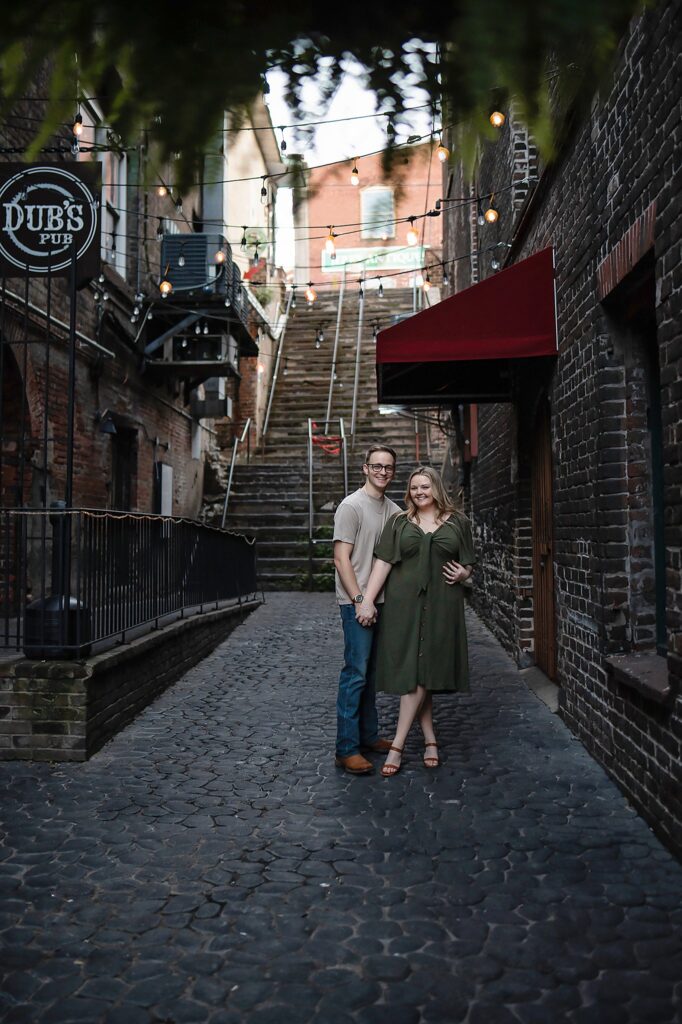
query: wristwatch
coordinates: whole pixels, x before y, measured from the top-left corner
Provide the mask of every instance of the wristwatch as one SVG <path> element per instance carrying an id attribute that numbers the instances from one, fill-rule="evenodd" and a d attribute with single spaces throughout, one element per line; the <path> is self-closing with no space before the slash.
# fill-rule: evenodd
<path id="1" fill-rule="evenodd" d="M 354 604 L 361 604 L 363 601 L 363 594 L 359 593 L 361 594 L 356 595 L 352 600 Z"/>

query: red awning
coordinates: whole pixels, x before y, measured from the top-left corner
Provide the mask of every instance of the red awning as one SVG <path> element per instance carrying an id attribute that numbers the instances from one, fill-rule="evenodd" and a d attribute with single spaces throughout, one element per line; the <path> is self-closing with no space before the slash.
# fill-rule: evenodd
<path id="1" fill-rule="evenodd" d="M 509 398 L 511 380 L 520 360 L 527 360 L 526 369 L 557 355 L 556 317 L 553 250 L 547 248 L 483 281 L 379 333 L 377 340 L 377 372 L 380 402 L 441 401 L 459 399 L 470 401 L 503 401 Z"/>

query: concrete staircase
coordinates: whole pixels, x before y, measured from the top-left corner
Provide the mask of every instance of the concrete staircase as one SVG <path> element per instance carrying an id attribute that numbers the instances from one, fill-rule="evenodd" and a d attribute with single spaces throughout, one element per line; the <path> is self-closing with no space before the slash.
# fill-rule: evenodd
<path id="1" fill-rule="evenodd" d="M 312 308 L 301 297 L 287 327 L 280 370 L 267 435 L 249 465 L 237 463 L 226 523 L 228 528 L 257 536 L 259 572 L 264 589 L 330 589 L 334 586 L 331 538 L 334 510 L 344 495 L 342 463 L 338 451 L 339 417 L 343 417 L 347 439 L 349 492 L 362 484 L 361 467 L 366 446 L 383 441 L 398 451 L 398 471 L 387 493 L 401 504 L 408 475 L 418 460 L 428 461 L 424 426 L 416 434 L 414 419 L 396 414 L 381 415 L 377 407 L 373 319 L 386 326 L 392 315 L 412 311 L 412 290 L 387 290 L 382 298 L 375 291 L 366 292 L 355 434 L 350 437 L 359 301 L 356 290 L 346 293 L 341 326 L 329 432 L 333 439 L 314 444 L 314 545 L 309 545 L 307 421 L 310 416 L 323 434 L 339 295 L 333 292 L 320 295 Z M 207 497 L 203 518 L 210 522 L 221 521 L 223 496 Z M 316 348 L 316 332 L 322 326 L 325 340 Z"/>

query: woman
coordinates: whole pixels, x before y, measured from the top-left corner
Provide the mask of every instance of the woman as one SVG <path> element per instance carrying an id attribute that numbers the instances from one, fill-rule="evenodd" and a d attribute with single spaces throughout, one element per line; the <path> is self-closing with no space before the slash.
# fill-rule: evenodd
<path id="1" fill-rule="evenodd" d="M 446 494 L 440 476 L 431 467 L 419 467 L 410 476 L 405 499 L 407 510 L 393 516 L 386 524 L 375 552 L 376 558 L 364 597 L 363 616 L 371 620 L 375 614 L 374 601 L 386 583 L 385 599 L 377 640 L 376 686 L 380 690 L 401 695 L 397 729 L 382 771 L 383 777 L 391 777 L 400 770 L 403 747 L 414 718 L 418 717 L 425 741 L 424 765 L 429 768 L 438 768 L 439 760 L 432 715 L 432 692 L 468 691 L 468 664 L 462 583 L 470 577 L 475 559 L 469 521 L 453 504 Z"/>

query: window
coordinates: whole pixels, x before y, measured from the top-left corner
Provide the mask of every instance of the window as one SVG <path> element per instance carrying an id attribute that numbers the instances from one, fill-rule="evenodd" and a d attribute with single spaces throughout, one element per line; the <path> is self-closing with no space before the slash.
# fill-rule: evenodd
<path id="1" fill-rule="evenodd" d="M 127 155 L 113 150 L 109 130 L 103 122 L 103 116 L 97 105 L 90 101 L 80 107 L 83 123 L 82 146 L 96 145 L 111 150 L 80 153 L 79 160 L 99 159 L 102 167 L 101 249 L 102 260 L 108 262 L 122 277 L 126 279 L 127 249 Z"/>
<path id="2" fill-rule="evenodd" d="M 362 226 L 361 237 L 367 239 L 387 239 L 395 237 L 394 206 L 394 194 L 392 188 L 381 186 L 364 189 L 361 194 L 361 216 Z"/>

